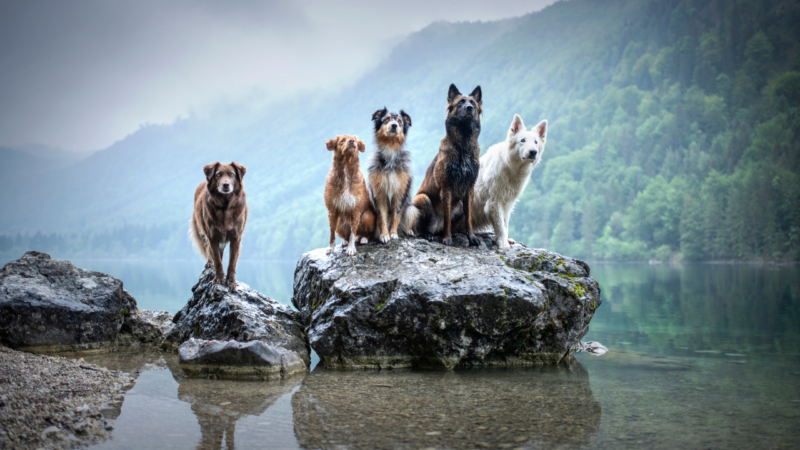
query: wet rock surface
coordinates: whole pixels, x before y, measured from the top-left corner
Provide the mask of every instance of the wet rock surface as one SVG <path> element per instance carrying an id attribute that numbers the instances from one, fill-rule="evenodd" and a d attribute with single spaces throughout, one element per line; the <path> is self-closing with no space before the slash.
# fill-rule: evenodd
<path id="1" fill-rule="evenodd" d="M 161 345 L 166 335 L 174 328 L 173 319 L 173 315 L 166 311 L 160 310 L 134 310 L 132 313 L 126 316 L 118 336 L 118 344 L 121 345 L 134 347 L 139 346 L 152 346 L 157 347 Z"/>
<path id="2" fill-rule="evenodd" d="M 261 341 L 237 342 L 238 341 L 200 340 L 191 338 L 179 347 L 179 359 L 181 369 L 190 377 L 216 378 L 246 380 L 270 380 L 289 376 L 306 371 L 307 366 L 297 353 L 284 348 L 271 345 Z"/>
<path id="3" fill-rule="evenodd" d="M 213 269 L 206 269 L 193 289 L 193 295 L 185 307 L 172 318 L 175 325 L 167 336 L 161 347 L 176 351 L 180 345 L 192 338 L 201 341 L 235 341 L 239 343 L 260 342 L 272 348 L 285 350 L 295 355 L 287 360 L 284 370 L 290 366 L 289 373 L 295 368 L 288 360 L 298 359 L 307 367 L 310 363 L 309 349 L 305 331 L 300 321 L 300 314 L 289 307 L 261 294 L 243 283 L 237 281 L 237 292 L 232 293 L 225 287 L 213 283 L 214 273 Z M 219 354 L 220 361 L 232 362 L 237 357 L 245 358 L 255 355 L 249 350 L 236 352 L 232 347 Z M 248 349 L 255 349 L 258 347 L 241 347 Z M 245 364 L 251 367 L 256 367 L 249 363 Z"/>
<path id="4" fill-rule="evenodd" d="M 396 448 L 577 448 L 587 445 L 601 424 L 601 407 L 592 394 L 587 373 L 574 359 L 571 363 L 518 369 L 459 370 L 446 372 L 400 370 L 365 373 L 333 371 L 320 367 L 305 377 L 300 388 L 292 397 L 295 435 L 301 448 L 351 448 L 355 449 Z"/>
<path id="5" fill-rule="evenodd" d="M 46 353 L 73 351 L 90 351 L 116 347 L 118 333 L 126 316 L 137 310 L 135 299 L 126 292 L 121 281 L 102 273 L 80 269 L 68 261 L 54 260 L 46 253 L 30 251 L 17 260 L 7 263 L 0 272 L 0 343 L 16 349 Z"/>
<path id="6" fill-rule="evenodd" d="M 0 437 L 0 448 L 69 448 L 98 442 L 110 437 L 112 427 L 107 421 L 117 416 L 109 417 L 105 412 L 115 407 L 119 410 L 123 389 L 131 385 L 132 381 L 126 374 L 116 373 L 81 360 L 71 360 L 59 357 L 41 356 L 16 351 L 0 346 Z"/>
<path id="7" fill-rule="evenodd" d="M 587 332 L 594 311 L 601 305 L 600 288 L 584 262 L 541 249 L 531 249 L 519 244 L 498 251 L 491 234 L 483 234 L 481 248 L 450 247 L 420 239 L 401 239 L 388 244 L 360 246 L 356 258 L 338 252 L 332 256 L 320 249 L 304 254 L 298 262 L 295 274 L 293 303 L 301 312 L 311 345 L 329 369 L 371 368 L 489 366 L 536 365 L 570 360 L 573 348 Z M 455 244 L 466 243 L 466 237 L 455 235 Z"/>

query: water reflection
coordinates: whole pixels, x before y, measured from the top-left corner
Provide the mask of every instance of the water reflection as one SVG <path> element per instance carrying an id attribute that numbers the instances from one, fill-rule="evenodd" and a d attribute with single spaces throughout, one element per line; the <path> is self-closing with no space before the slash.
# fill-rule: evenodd
<path id="1" fill-rule="evenodd" d="M 295 435 L 303 448 L 476 448 L 546 447 L 575 448 L 586 445 L 600 424 L 601 408 L 592 394 L 588 373 L 578 362 L 565 365 L 518 369 L 488 369 L 448 372 L 398 371 L 366 372 L 335 372 L 319 367 L 306 377 L 300 388 L 292 397 Z"/>
<path id="2" fill-rule="evenodd" d="M 289 394 L 303 380 L 304 374 L 283 380 L 270 382 L 241 382 L 225 380 L 181 379 L 178 391 L 179 400 L 192 404 L 191 408 L 196 416 L 201 429 L 202 438 L 197 448 L 204 450 L 222 449 L 223 437 L 227 449 L 234 449 L 236 422 L 247 416 L 260 416 L 279 399 L 284 395 Z"/>

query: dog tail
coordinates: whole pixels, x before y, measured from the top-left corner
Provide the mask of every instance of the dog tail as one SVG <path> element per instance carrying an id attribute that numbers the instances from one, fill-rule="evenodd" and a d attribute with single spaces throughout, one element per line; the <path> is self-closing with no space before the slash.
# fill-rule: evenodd
<path id="1" fill-rule="evenodd" d="M 192 241 L 194 247 L 204 258 L 209 259 L 207 253 L 207 249 L 203 239 L 197 231 L 194 221 L 194 216 L 190 220 L 188 235 Z"/>
<path id="2" fill-rule="evenodd" d="M 413 236 L 415 227 L 420 215 L 420 210 L 409 201 L 405 206 L 403 210 L 401 220 L 400 219 L 401 231 L 406 235 Z"/>

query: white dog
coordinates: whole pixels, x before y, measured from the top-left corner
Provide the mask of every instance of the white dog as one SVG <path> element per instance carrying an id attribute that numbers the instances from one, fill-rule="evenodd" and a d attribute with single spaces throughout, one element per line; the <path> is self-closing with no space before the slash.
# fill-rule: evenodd
<path id="1" fill-rule="evenodd" d="M 473 230 L 487 229 L 490 224 L 494 230 L 496 242 L 500 248 L 507 248 L 515 242 L 508 237 L 508 227 L 511 213 L 516 202 L 528 183 L 533 169 L 541 160 L 545 145 L 547 130 L 547 120 L 543 120 L 529 131 L 527 131 L 519 115 L 514 115 L 506 141 L 491 146 L 484 156 L 480 158 L 480 168 L 473 198 L 472 217 Z"/>

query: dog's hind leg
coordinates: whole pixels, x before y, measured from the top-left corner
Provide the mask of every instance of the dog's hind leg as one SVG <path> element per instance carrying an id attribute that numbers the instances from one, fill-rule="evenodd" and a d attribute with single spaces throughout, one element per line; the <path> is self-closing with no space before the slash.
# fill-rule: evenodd
<path id="1" fill-rule="evenodd" d="M 401 224 L 401 228 L 404 234 L 409 236 L 413 236 L 415 235 L 414 231 L 420 212 L 413 204 L 407 203 L 403 209 L 402 213 Z"/>
<path id="2" fill-rule="evenodd" d="M 423 193 L 419 193 L 414 197 L 413 206 L 417 208 L 418 214 L 416 225 L 419 234 L 423 235 L 424 238 L 428 240 L 433 240 L 435 230 L 432 229 L 435 222 L 435 212 L 429 196 Z"/>

